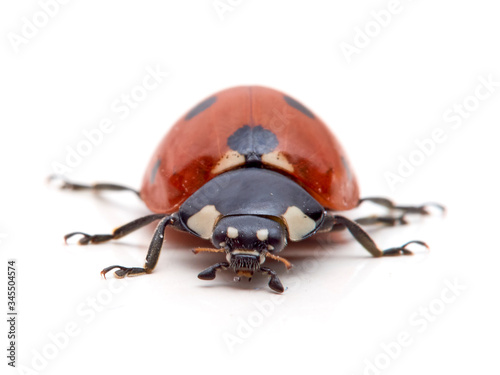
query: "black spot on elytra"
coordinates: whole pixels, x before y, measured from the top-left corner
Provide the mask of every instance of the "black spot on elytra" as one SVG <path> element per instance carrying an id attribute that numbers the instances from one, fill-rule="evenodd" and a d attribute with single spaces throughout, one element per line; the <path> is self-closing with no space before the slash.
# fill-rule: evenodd
<path id="1" fill-rule="evenodd" d="M 161 159 L 158 159 L 154 165 L 153 168 L 151 172 L 150 179 L 150 183 L 153 184 L 159 168 L 161 163 Z"/>
<path id="2" fill-rule="evenodd" d="M 203 101 L 190 110 L 187 115 L 186 114 L 185 120 L 189 120 L 208 108 L 216 102 L 217 98 L 216 96 L 207 99 Z"/>
<path id="3" fill-rule="evenodd" d="M 304 114 L 312 119 L 316 118 L 315 117 L 313 113 L 306 107 L 302 104 L 294 99 L 288 96 L 284 95 L 284 98 L 287 103 L 288 104 L 292 107 L 298 110 Z"/>
<path id="4" fill-rule="evenodd" d="M 256 156 L 260 158 L 261 155 L 271 152 L 276 148 L 279 142 L 276 136 L 272 131 L 265 129 L 260 125 L 251 128 L 249 125 L 245 125 L 237 130 L 228 138 L 227 145 L 233 150 L 241 154 L 246 156 L 247 160 Z"/>

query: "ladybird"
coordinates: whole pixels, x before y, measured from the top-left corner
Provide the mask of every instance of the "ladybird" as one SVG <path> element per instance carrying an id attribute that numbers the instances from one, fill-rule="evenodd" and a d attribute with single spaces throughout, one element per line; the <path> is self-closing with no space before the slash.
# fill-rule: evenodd
<path id="1" fill-rule="evenodd" d="M 376 224 L 394 225 L 406 223 L 405 215 L 411 213 L 427 215 L 429 206 L 443 207 L 434 203 L 418 206 L 399 206 L 384 198 L 360 198 L 357 180 L 347 156 L 339 142 L 324 123 L 308 108 L 292 97 L 273 89 L 256 86 L 242 86 L 224 90 L 210 96 L 189 110 L 171 129 L 157 147 L 146 170 L 140 191 L 124 186 L 105 183 L 88 185 L 73 183 L 61 177 L 61 188 L 75 190 L 128 190 L 136 193 L 154 214 L 142 217 L 115 229 L 111 234 L 90 235 L 83 232 L 73 232 L 65 235 L 65 240 L 80 234 L 79 245 L 96 244 L 120 238 L 153 222 L 159 221 L 153 236 L 143 267 L 126 267 L 115 265 L 102 269 L 102 276 L 114 269 L 116 278 L 151 273 L 157 264 L 167 226 L 210 241 L 213 247 L 193 249 L 195 253 L 204 252 L 223 253 L 225 259 L 203 270 L 197 277 L 204 280 L 213 280 L 218 270 L 232 269 L 236 274 L 235 279 L 250 278 L 257 272 L 269 275 L 269 288 L 279 293 L 285 290 L 275 270 L 264 266 L 267 259 L 282 262 L 288 269 L 293 265 L 280 255 L 289 242 L 301 241 L 318 233 L 347 229 L 360 244 L 375 257 L 413 254 L 406 247 L 412 243 L 428 246 L 422 241 L 411 241 L 399 247 L 381 250 L 361 226 Z M 392 215 L 364 217 L 354 221 L 336 213 L 356 208 L 364 200 L 389 208 Z"/>

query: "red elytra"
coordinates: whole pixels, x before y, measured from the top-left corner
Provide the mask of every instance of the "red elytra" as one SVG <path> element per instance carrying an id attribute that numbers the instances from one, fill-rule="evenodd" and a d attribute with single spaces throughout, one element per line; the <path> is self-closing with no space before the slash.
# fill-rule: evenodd
<path id="1" fill-rule="evenodd" d="M 237 164 L 226 166 L 220 164 L 232 149 L 228 146 L 228 138 L 242 126 L 260 126 L 271 131 L 277 136 L 278 144 L 271 156 L 261 158 L 265 167 L 275 170 L 292 178 L 313 196 L 317 201 L 327 209 L 338 211 L 353 209 L 359 203 L 359 190 L 357 182 L 346 155 L 339 142 L 324 123 L 315 115 L 296 100 L 276 90 L 258 86 L 242 86 L 223 90 L 202 101 L 178 121 L 165 136 L 154 153 L 144 176 L 140 195 L 150 210 L 159 213 L 168 213 L 175 212 L 183 202 L 208 181 L 222 173 L 241 166 Z"/>

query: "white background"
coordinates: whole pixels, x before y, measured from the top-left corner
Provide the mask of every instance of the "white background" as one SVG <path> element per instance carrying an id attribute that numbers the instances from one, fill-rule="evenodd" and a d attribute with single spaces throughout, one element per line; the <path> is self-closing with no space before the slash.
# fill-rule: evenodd
<path id="1" fill-rule="evenodd" d="M 16 48 L 13 39 L 23 37 L 26 22 L 45 22 L 39 1 L 3 2 L 0 8 L 1 41 L 0 48 L 0 154 L 1 166 L 0 223 L 2 266 L 0 290 L 6 293 L 6 259 L 18 259 L 18 364 L 47 374 L 132 373 L 262 373 L 377 374 L 498 373 L 498 270 L 500 257 L 497 238 L 498 198 L 498 139 L 500 86 L 478 89 L 482 99 L 473 99 L 481 79 L 500 82 L 500 11 L 495 1 L 402 1 L 382 28 L 373 23 L 389 6 L 387 1 L 234 1 L 221 20 L 211 0 L 195 1 L 72 1 L 58 7 L 39 29 Z M 161 257 L 154 274 L 126 280 L 126 284 L 101 279 L 98 272 L 107 265 L 141 266 L 154 228 L 145 229 L 115 243 L 84 247 L 63 244 L 62 235 L 77 230 L 100 234 L 149 212 L 142 203 L 128 193 L 87 194 L 56 191 L 44 183 L 55 162 L 64 164 L 70 147 L 74 149 L 85 139 L 82 131 L 97 128 L 103 119 L 112 119 L 113 130 L 67 174 L 78 182 L 111 181 L 139 188 L 143 171 L 155 146 L 174 121 L 200 100 L 221 89 L 240 84 L 258 84 L 280 89 L 304 103 L 329 125 L 348 152 L 364 194 L 387 196 L 401 203 L 440 202 L 448 207 L 447 217 L 411 218 L 412 225 L 371 231 L 382 249 L 414 239 L 425 240 L 431 247 L 430 253 L 415 246 L 415 256 L 374 259 L 348 236 L 320 238 L 286 249 L 285 255 L 297 266 L 287 273 L 281 264 L 274 265 L 288 289 L 281 298 L 269 291 L 265 277 L 257 277 L 250 283 L 232 283 L 230 272 L 222 273 L 212 282 L 197 280 L 197 273 L 221 258 L 205 254 L 194 256 L 189 249 L 206 243 L 168 229 Z M 401 157 L 407 160 L 417 148 L 415 141 L 429 138 L 437 128 L 443 129 L 446 141 L 437 145 L 404 180 L 391 189 L 386 179 L 387 172 L 397 173 Z M 112 103 L 141 84 L 149 67 L 171 73 L 126 117 L 112 110 Z M 442 116 L 465 102 L 469 109 L 460 122 L 446 122 Z M 1 330 L 1 367 L 6 368 L 7 324 Z M 340 46 L 355 46 L 361 47 L 347 59 Z M 372 35 L 363 47 L 359 31 L 368 28 Z M 68 324 L 76 331 L 68 340 L 61 337 Z M 404 348 L 393 343 L 406 332 Z M 56 335 L 62 348 L 55 349 L 50 339 Z M 448 285 L 459 284 L 454 294 Z M 39 355 L 51 357 L 43 363 Z"/>

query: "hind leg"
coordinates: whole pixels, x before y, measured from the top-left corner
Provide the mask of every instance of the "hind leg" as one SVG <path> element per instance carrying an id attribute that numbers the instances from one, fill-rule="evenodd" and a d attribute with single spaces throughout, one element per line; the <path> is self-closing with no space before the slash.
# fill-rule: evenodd
<path id="1" fill-rule="evenodd" d="M 59 188 L 65 190 L 72 190 L 77 191 L 88 190 L 96 192 L 103 191 L 129 191 L 135 193 L 140 199 L 140 192 L 132 188 L 121 185 L 109 183 L 104 183 L 84 184 L 74 183 L 68 180 L 62 175 L 51 175 L 48 179 L 49 182 L 59 182 Z"/>

